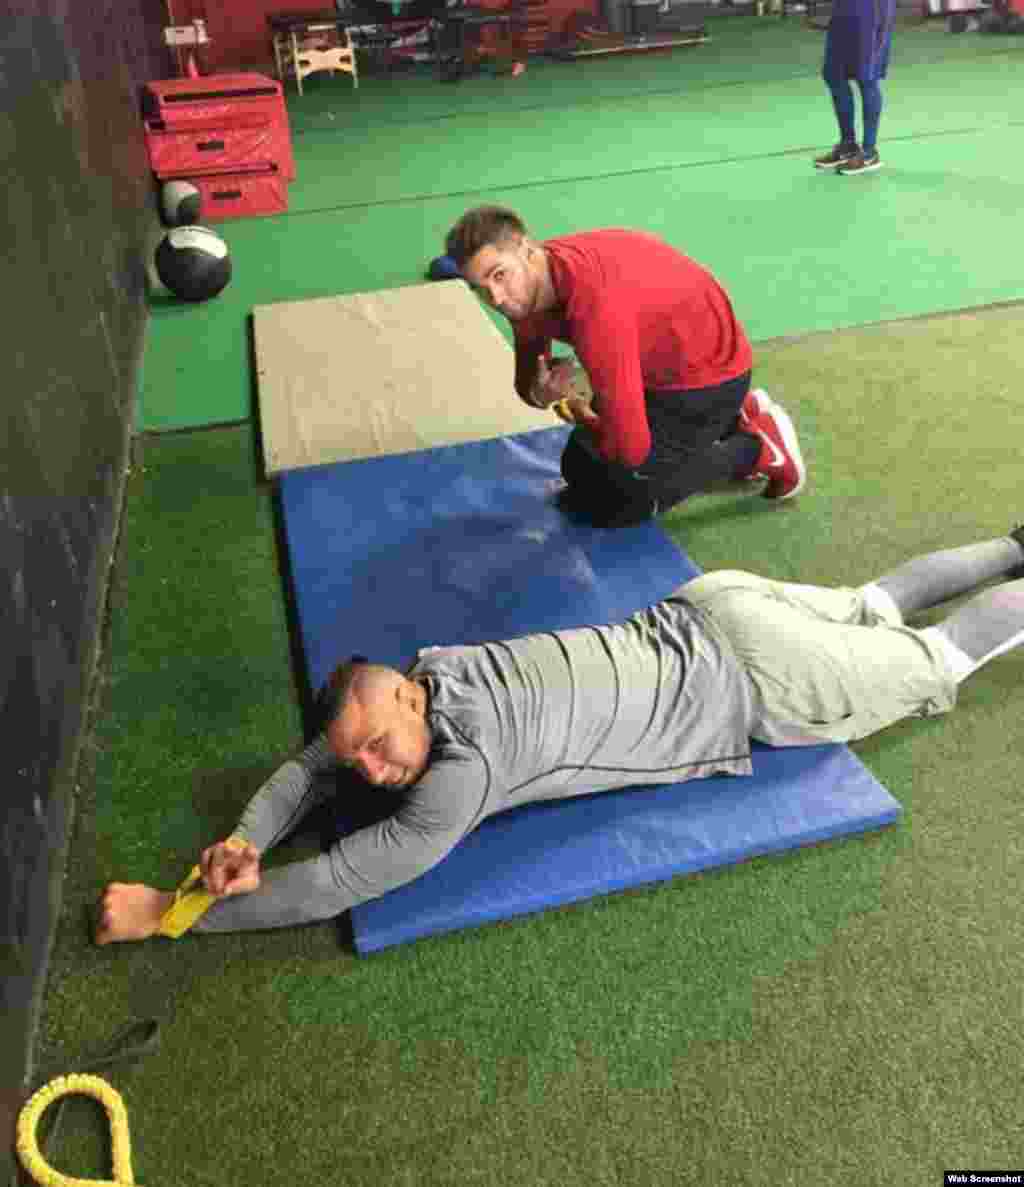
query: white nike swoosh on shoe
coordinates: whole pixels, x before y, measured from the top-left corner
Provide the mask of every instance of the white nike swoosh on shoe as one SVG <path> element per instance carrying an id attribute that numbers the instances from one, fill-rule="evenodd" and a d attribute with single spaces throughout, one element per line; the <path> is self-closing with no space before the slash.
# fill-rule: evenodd
<path id="1" fill-rule="evenodd" d="M 784 465 L 786 460 L 785 454 L 766 433 L 762 439 L 771 451 L 772 457 L 769 464 L 770 468 L 776 468 Z"/>
<path id="2" fill-rule="evenodd" d="M 797 483 L 789 493 L 781 498 L 791 498 L 802 490 L 806 480 L 806 469 L 802 456 L 794 424 L 785 409 L 779 404 L 775 404 L 774 409 L 777 426 L 782 436 L 784 445 L 796 469 L 798 477 Z"/>

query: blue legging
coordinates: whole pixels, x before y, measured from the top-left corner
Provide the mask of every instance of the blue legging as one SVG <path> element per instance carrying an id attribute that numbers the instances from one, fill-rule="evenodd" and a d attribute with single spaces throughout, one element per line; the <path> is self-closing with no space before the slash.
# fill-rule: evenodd
<path id="1" fill-rule="evenodd" d="M 878 128 L 883 104 L 882 93 L 878 80 L 864 81 L 857 79 L 861 94 L 864 130 L 862 148 L 866 156 L 872 154 L 876 148 Z M 857 142 L 854 125 L 855 115 L 854 95 L 848 79 L 825 78 L 831 92 L 843 143 L 852 144 Z"/>

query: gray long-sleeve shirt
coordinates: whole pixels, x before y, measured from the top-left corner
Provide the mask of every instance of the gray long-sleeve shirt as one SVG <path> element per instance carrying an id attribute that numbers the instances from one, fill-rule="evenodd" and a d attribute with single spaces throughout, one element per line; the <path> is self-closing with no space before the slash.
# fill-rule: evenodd
<path id="1" fill-rule="evenodd" d="M 531 801 L 561 798 L 634 785 L 680 781 L 719 773 L 750 774 L 751 687 L 727 638 L 679 592 L 619 624 L 539 634 L 485 645 L 431 649 L 408 673 L 428 688 L 427 716 L 432 738 L 429 766 L 392 817 L 339 839 L 324 856 L 264 872 L 260 890 L 217 902 L 195 927 L 202 932 L 274 927 L 328 918 L 418 877 L 436 864 L 486 817 Z M 235 832 L 265 851 L 287 835 L 324 794 L 322 776 L 338 769 L 322 734 L 296 758 L 284 764 L 252 798 Z"/>

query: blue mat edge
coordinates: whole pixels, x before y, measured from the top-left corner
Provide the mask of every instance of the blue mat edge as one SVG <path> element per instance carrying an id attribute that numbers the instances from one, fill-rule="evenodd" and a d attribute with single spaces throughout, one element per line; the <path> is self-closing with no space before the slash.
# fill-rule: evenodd
<path id="1" fill-rule="evenodd" d="M 897 806 L 870 818 L 851 823 L 847 826 L 829 830 L 816 829 L 783 847 L 767 847 L 750 850 L 738 849 L 723 856 L 682 866 L 667 873 L 658 873 L 639 879 L 619 879 L 570 894 L 556 902 L 538 899 L 507 911 L 471 911 L 456 924 L 449 926 L 432 926 L 429 931 L 417 935 L 399 934 L 375 925 L 370 938 L 359 935 L 353 908 L 353 935 L 357 955 L 367 956 L 424 938 L 471 930 L 506 920 L 517 919 L 635 889 L 663 884 L 709 870 L 732 867 L 766 856 L 777 856 L 830 841 L 879 831 L 896 823 L 902 813 L 902 806 Z"/>

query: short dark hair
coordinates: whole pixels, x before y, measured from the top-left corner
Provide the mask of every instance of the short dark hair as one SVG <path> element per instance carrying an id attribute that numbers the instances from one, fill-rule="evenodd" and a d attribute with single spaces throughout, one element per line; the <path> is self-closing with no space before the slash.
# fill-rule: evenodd
<path id="1" fill-rule="evenodd" d="M 500 246 L 512 239 L 527 235 L 527 229 L 522 219 L 511 209 L 495 205 L 483 205 L 467 211 L 450 230 L 446 239 L 446 251 L 461 271 L 478 251 L 487 245 Z"/>
<path id="2" fill-rule="evenodd" d="M 350 659 L 339 664 L 328 677 L 317 694 L 314 704 L 314 718 L 317 732 L 324 732 L 331 723 L 339 717 L 345 705 L 357 672 L 368 664 L 367 656 L 353 655 Z"/>

